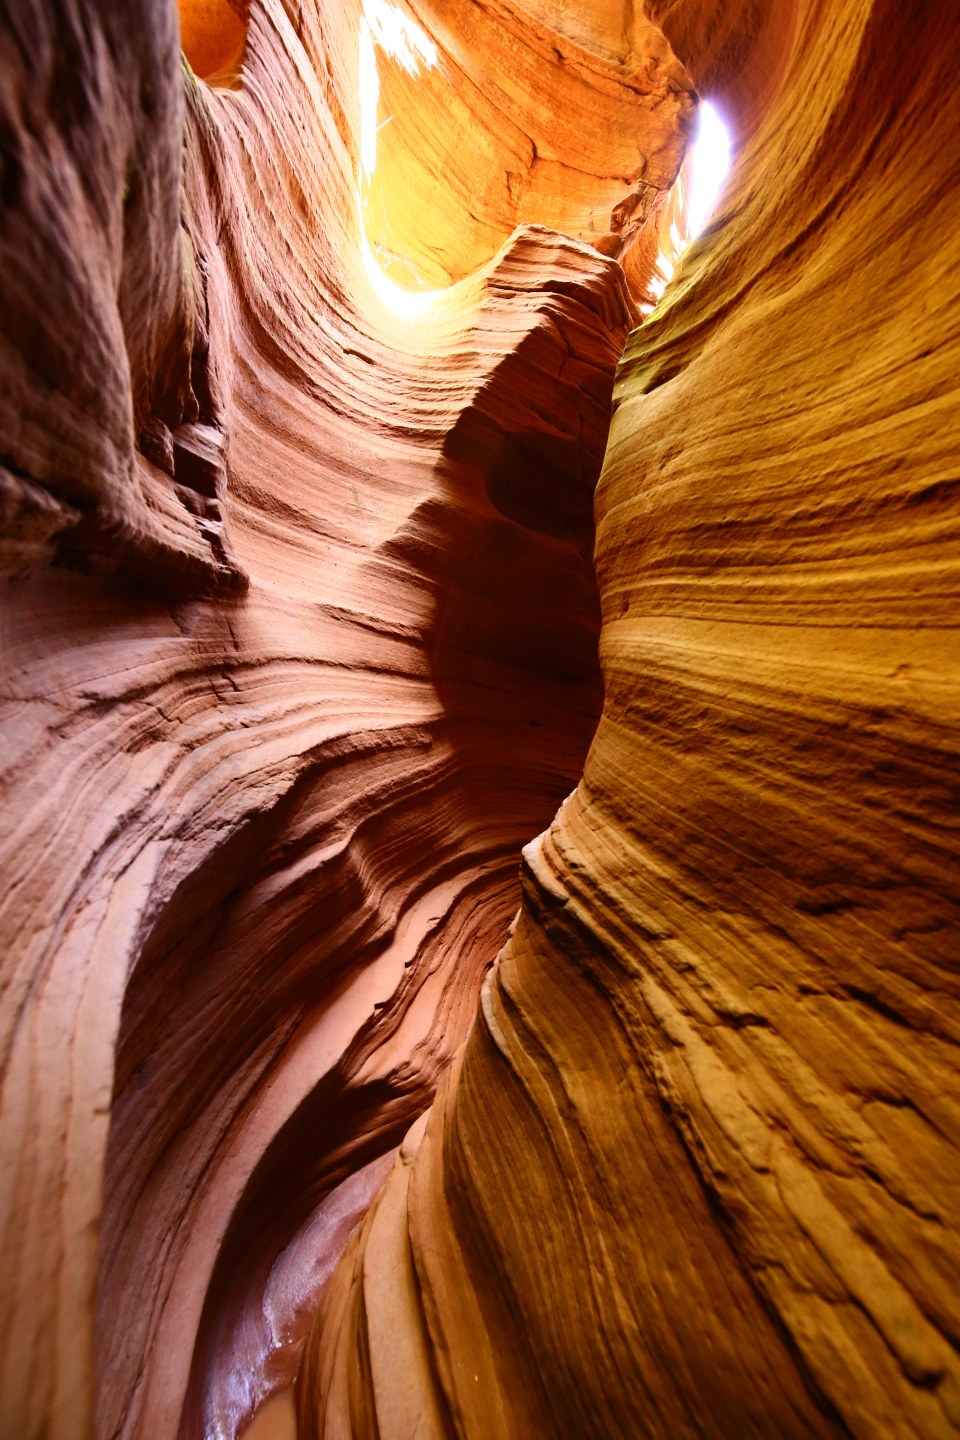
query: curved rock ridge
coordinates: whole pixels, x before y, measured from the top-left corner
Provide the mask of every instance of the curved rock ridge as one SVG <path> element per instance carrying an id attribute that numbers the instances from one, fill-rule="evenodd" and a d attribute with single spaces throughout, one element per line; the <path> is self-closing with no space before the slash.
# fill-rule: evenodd
<path id="1" fill-rule="evenodd" d="M 519 414 L 532 479 L 538 434 L 551 458 L 559 448 L 588 498 L 601 462 L 588 425 L 573 436 L 563 408 L 577 388 L 607 394 L 632 311 L 617 267 L 560 237 L 526 233 L 474 288 L 475 326 L 468 330 L 463 310 L 419 332 L 433 349 L 415 439 L 402 435 L 410 420 L 382 427 L 373 474 L 366 447 L 340 457 L 348 486 L 330 574 L 284 589 L 282 572 L 299 540 L 306 567 L 314 562 L 301 527 L 330 525 L 329 451 L 310 465 L 302 453 L 310 416 L 303 400 L 282 429 L 278 402 L 266 436 L 260 428 L 266 376 L 252 375 L 249 421 L 234 431 L 236 531 L 251 536 L 251 574 L 266 575 L 265 615 L 255 624 L 254 596 L 229 621 L 231 653 L 219 676 L 175 676 L 170 718 L 201 729 L 190 749 L 223 748 L 224 764 L 236 764 L 236 735 L 255 727 L 261 737 L 240 790 L 256 792 L 225 828 L 222 796 L 202 800 L 208 834 L 140 949 L 127 983 L 117 1049 L 100 1277 L 102 1379 L 102 1426 L 113 1420 L 108 1405 L 141 1383 L 144 1353 L 167 1371 L 191 1334 L 183 1318 L 205 1306 L 183 1434 L 209 1433 L 222 1418 L 205 1383 L 270 1264 L 320 1196 L 354 1167 L 400 1141 L 472 1019 L 478 983 L 517 904 L 516 865 L 521 844 L 573 783 L 599 712 L 596 599 L 588 563 L 544 507 L 539 533 L 505 520 L 488 500 L 489 404 L 482 433 L 465 423 L 510 357 L 541 408 Z M 156 1418 L 161 1401 L 147 1389 L 127 1428 Z M 177 615 L 203 654 L 207 618 Z M 231 724 L 205 700 L 210 683 L 235 708 Z M 454 460 L 440 450 L 446 424 L 461 437 Z M 514 418 L 504 411 L 493 456 L 498 462 Z M 253 564 L 254 530 L 267 531 L 260 565 Z M 245 489 L 242 434 L 255 446 Z M 443 392 L 440 412 L 424 415 L 434 385 Z M 271 444 L 270 488 L 257 491 Z M 288 479 L 279 518 L 270 501 Z M 149 1277 L 131 1294 L 130 1271 Z M 282 595 L 283 620 L 269 623 Z"/>
<path id="2" fill-rule="evenodd" d="M 347 1436 L 712 1437 L 943 1437 L 960 1434 L 960 1259 L 958 841 L 960 330 L 960 98 L 952 74 L 957 17 L 931 6 L 803 0 L 777 29 L 740 29 L 749 7 L 692 3 L 661 9 L 665 31 L 696 82 L 743 100 L 742 143 L 724 201 L 651 318 L 632 335 L 618 373 L 612 428 L 596 499 L 604 710 L 580 783 L 543 836 L 525 848 L 520 916 L 484 986 L 477 1024 L 333 1276 L 309 1339 L 297 1386 L 300 1440 Z M 753 57 L 783 52 L 775 91 L 761 119 Z"/>
<path id="3" fill-rule="evenodd" d="M 364 265 L 357 197 L 359 4 L 251 5 L 237 87 L 212 89 L 180 65 L 170 4 L 32 1 L 3 11 L 2 389 L 3 737 L 0 1185 L 0 1434 L 18 1439 L 238 1434 L 261 1397 L 292 1379 L 311 1314 L 335 1259 L 370 1198 L 379 1163 L 398 1147 L 470 1028 L 481 983 L 519 904 L 518 857 L 579 777 L 602 704 L 591 502 L 605 447 L 615 366 L 638 315 L 619 264 L 578 239 L 529 223 L 413 320 L 389 311 Z"/>

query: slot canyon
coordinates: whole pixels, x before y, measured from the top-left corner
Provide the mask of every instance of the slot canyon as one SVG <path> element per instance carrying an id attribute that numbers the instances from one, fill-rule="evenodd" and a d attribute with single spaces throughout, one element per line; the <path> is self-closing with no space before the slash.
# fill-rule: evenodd
<path id="1" fill-rule="evenodd" d="M 0 1440 L 960 1440 L 960 86 L 960 8 L 946 0 L 179 0 L 0 0 Z M 707 137 L 731 160 L 702 198 Z"/>

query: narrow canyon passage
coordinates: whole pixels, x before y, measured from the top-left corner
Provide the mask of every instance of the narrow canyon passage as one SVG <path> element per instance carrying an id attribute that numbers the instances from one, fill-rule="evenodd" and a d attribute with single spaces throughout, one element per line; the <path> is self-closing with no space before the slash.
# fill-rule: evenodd
<path id="1" fill-rule="evenodd" d="M 575 6 L 527 0 L 9 0 L 0 6 L 0 561 L 3 569 L 0 1058 L 0 1440 L 310 1440 L 943 1437 L 960 1433 L 957 802 L 960 167 L 953 17 L 891 0 L 681 0 Z M 733 169 L 713 209 L 695 141 L 724 164 L 727 125 Z"/>

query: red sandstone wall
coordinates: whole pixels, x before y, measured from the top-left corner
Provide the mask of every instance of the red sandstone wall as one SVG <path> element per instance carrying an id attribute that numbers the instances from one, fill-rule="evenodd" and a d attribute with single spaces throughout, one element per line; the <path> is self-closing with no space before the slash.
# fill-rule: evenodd
<path id="1" fill-rule="evenodd" d="M 385 310 L 361 266 L 357 205 L 357 6 L 252 7 L 238 88 L 215 92 L 179 67 L 172 6 L 89 3 L 77 11 L 39 1 L 4 11 L 2 305 L 4 789 L 2 1207 L 0 1430 L 4 1436 L 191 1435 L 243 1423 L 265 1388 L 291 1379 L 314 1291 L 292 1301 L 287 1349 L 270 1359 L 273 1264 L 336 1184 L 397 1146 L 471 1024 L 480 982 L 519 903 L 518 854 L 576 782 L 601 706 L 591 500 L 605 445 L 614 368 L 636 312 L 616 262 L 558 233 L 528 226 L 414 326 Z"/>
<path id="2" fill-rule="evenodd" d="M 759 25 L 761 54 L 789 44 L 765 119 L 755 116 L 762 85 L 747 70 L 723 76 L 745 8 L 664 7 L 663 24 L 695 79 L 746 108 L 746 140 L 715 223 L 689 252 L 656 315 L 630 337 L 615 389 L 615 415 L 596 502 L 605 710 L 580 783 L 545 834 L 524 850 L 524 908 L 485 986 L 477 1025 L 425 1123 L 410 1135 L 388 1185 L 342 1263 L 312 1335 L 300 1383 L 300 1436 L 713 1436 L 946 1436 L 958 1433 L 957 1066 L 957 459 L 960 448 L 957 328 L 958 110 L 940 11 L 887 4 L 811 3 L 777 36 Z"/>
<path id="3" fill-rule="evenodd" d="M 949 15 L 881 0 L 650 7 L 674 51 L 612 4 L 580 17 L 507 3 L 471 34 L 463 7 L 416 6 L 447 58 L 417 117 L 416 88 L 385 68 L 384 92 L 408 107 L 381 160 L 388 203 L 424 134 L 448 187 L 395 223 L 413 249 L 443 227 L 447 277 L 481 268 L 414 320 L 387 311 L 363 269 L 358 197 L 357 5 L 258 0 L 216 92 L 179 66 L 172 4 L 25 0 L 0 12 L 0 557 L 3 567 L 2 999 L 0 1003 L 0 1433 L 4 1438 L 235 1434 L 266 1389 L 289 1380 L 321 1285 L 399 1145 L 394 1171 L 326 1290 L 298 1383 L 301 1440 L 311 1436 L 946 1436 L 958 1432 L 956 1010 L 957 120 Z M 637 232 L 612 225 L 617 204 L 667 185 L 682 157 L 695 85 L 723 105 L 743 143 L 721 210 L 621 362 L 606 445 L 614 367 L 638 314 L 615 256 Z M 443 133 L 442 79 L 507 178 L 537 170 L 500 164 L 525 124 L 545 146 L 605 86 L 606 126 L 556 147 L 548 184 L 482 186 L 463 131 Z M 608 174 L 636 138 L 636 107 L 663 170 Z M 505 32 L 530 83 L 503 99 Z"/>

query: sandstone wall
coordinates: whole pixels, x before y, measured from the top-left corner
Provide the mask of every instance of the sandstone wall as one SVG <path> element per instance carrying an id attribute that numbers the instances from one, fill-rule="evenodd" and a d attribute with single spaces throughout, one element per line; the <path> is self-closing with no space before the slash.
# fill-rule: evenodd
<path id="1" fill-rule="evenodd" d="M 958 124 L 951 13 L 884 0 L 596 5 L 586 18 L 543 0 L 473 9 L 424 1 L 409 12 L 439 46 L 438 74 L 383 67 L 383 98 L 397 114 L 377 141 L 385 215 L 430 284 L 458 283 L 414 312 L 392 313 L 364 259 L 359 0 L 260 0 L 232 7 L 205 62 L 216 89 L 179 64 L 176 14 L 168 0 L 11 0 L 0 12 L 0 560 L 3 564 L 0 1091 L 0 1435 L 11 1440 L 237 1435 L 265 1392 L 289 1382 L 321 1291 L 298 1387 L 300 1440 L 313 1436 L 947 1436 L 958 1432 L 957 787 Z M 742 147 L 720 210 L 649 322 L 633 332 L 653 255 L 631 264 L 692 135 L 696 87 L 725 107 Z M 437 147 L 404 209 L 402 179 L 427 140 Z M 329 1284 L 333 1261 L 390 1173 Z"/>
<path id="2" fill-rule="evenodd" d="M 957 566 L 959 114 L 942 9 L 809 0 L 780 34 L 758 33 L 761 53 L 787 46 L 774 99 L 743 145 L 721 208 L 652 318 L 630 337 L 615 388 L 615 416 L 596 501 L 605 709 L 579 785 L 544 835 L 524 849 L 522 914 L 484 989 L 477 1025 L 425 1123 L 408 1137 L 389 1184 L 340 1265 L 300 1375 L 300 1436 L 712 1436 L 947 1436 L 960 1432 L 958 1186 Z M 664 6 L 662 22 L 695 79 L 724 88 L 725 23 L 747 12 Z M 739 84 L 751 108 L 763 88 L 743 66 L 725 79 L 732 104 Z"/>
<path id="3" fill-rule="evenodd" d="M 226 89 L 212 89 L 179 61 L 173 3 L 37 0 L 2 10 L 3 197 L 0 286 L 3 535 L 2 1096 L 0 1103 L 0 1432 L 6 1437 L 233 1435 L 266 1390 L 291 1380 L 319 1284 L 382 1176 L 375 1163 L 398 1146 L 472 1022 L 480 982 L 519 903 L 518 854 L 576 782 L 601 706 L 591 498 L 605 449 L 614 368 L 637 312 L 616 262 L 536 223 L 500 237 L 484 267 L 414 321 L 386 309 L 364 266 L 358 203 L 358 4 L 253 5 Z M 663 123 L 679 167 L 675 105 Z"/>

